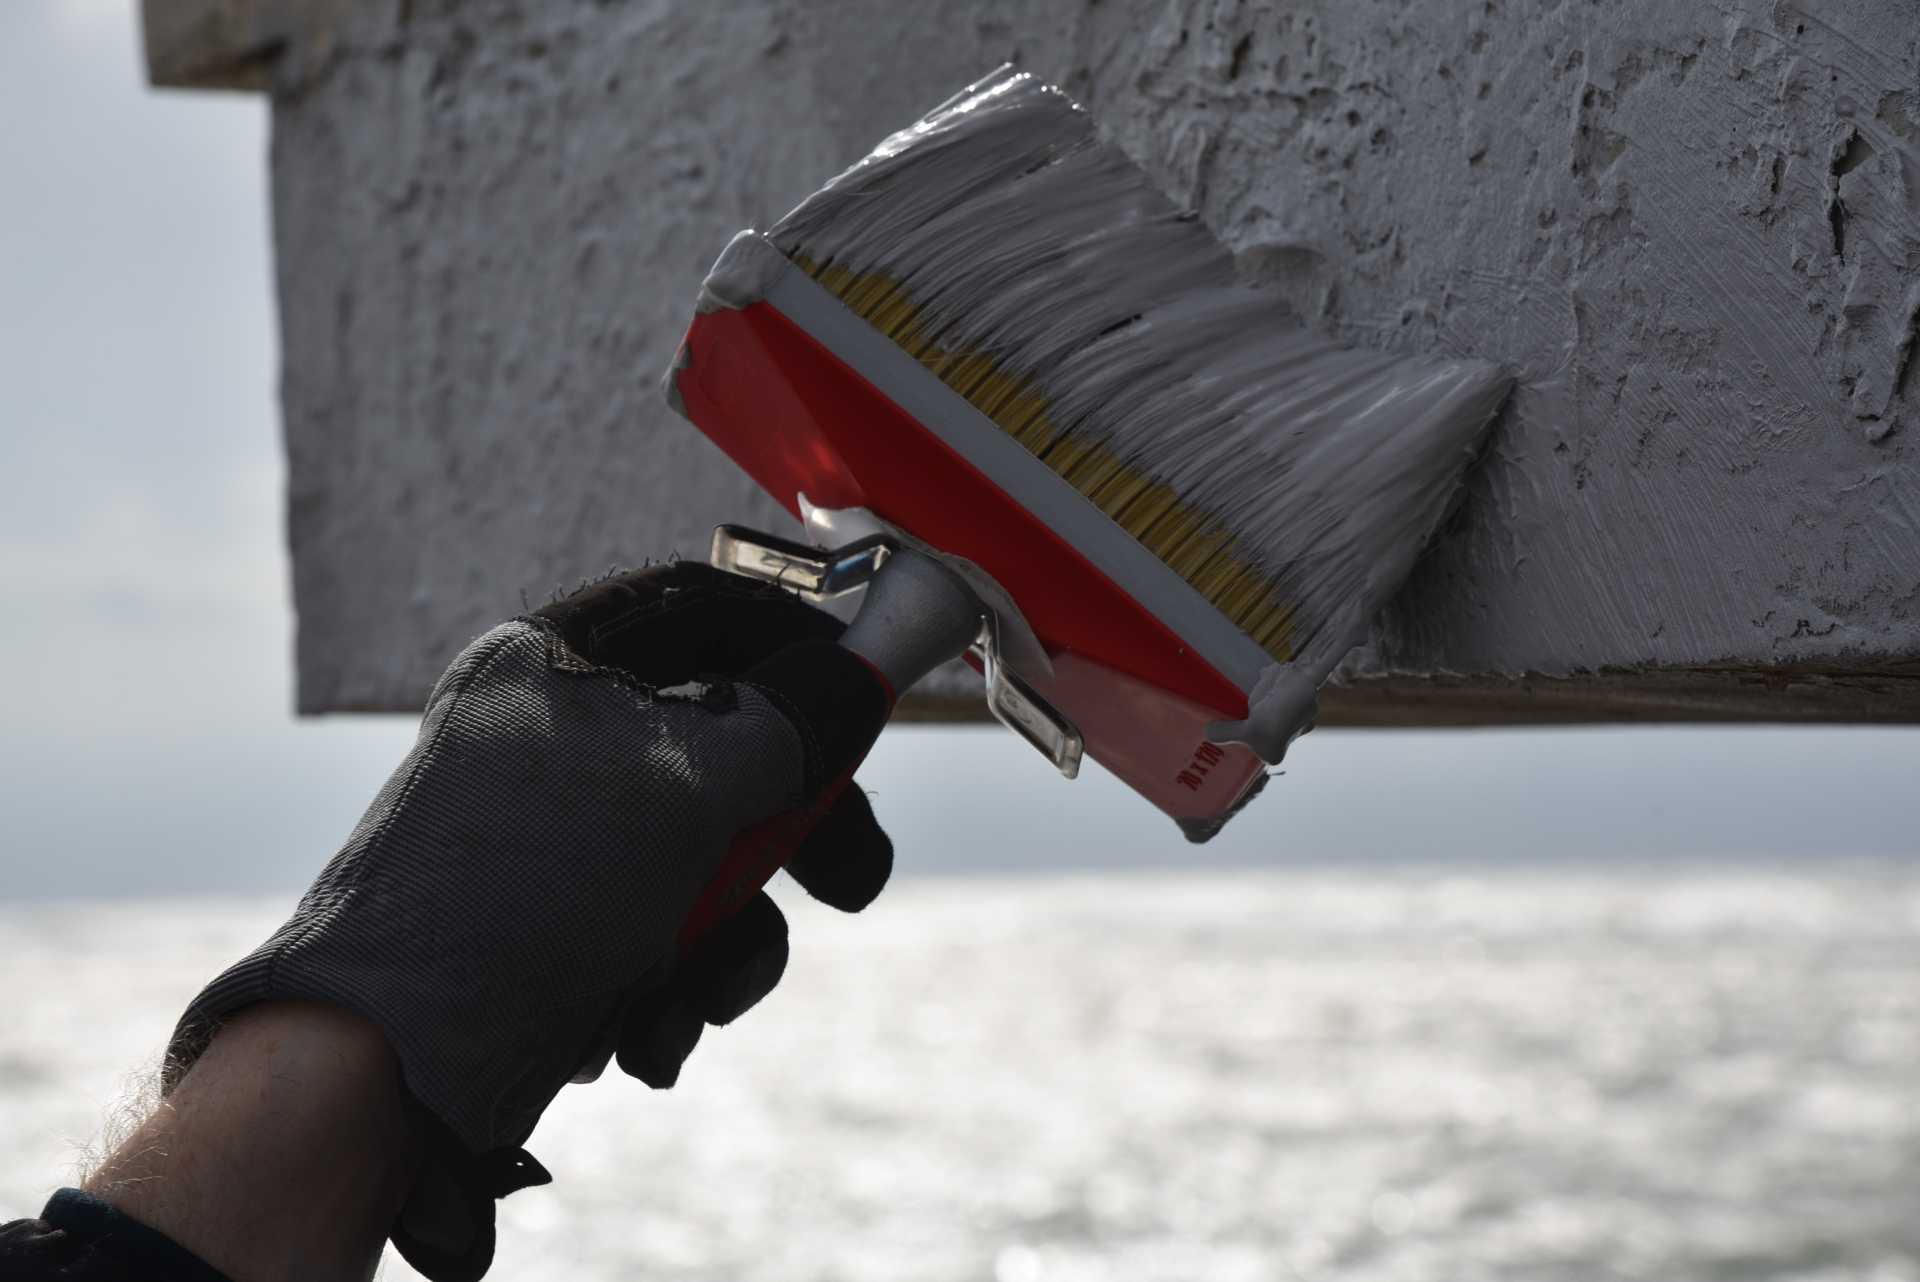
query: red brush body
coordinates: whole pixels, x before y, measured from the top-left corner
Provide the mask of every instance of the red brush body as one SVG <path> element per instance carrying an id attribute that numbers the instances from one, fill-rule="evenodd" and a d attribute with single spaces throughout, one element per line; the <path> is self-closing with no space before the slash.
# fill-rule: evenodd
<path id="1" fill-rule="evenodd" d="M 1247 694 L 1207 663 L 1054 530 L 773 305 L 764 301 L 703 312 L 693 320 L 673 379 L 685 415 L 797 518 L 799 495 L 824 508 L 864 508 L 943 552 L 971 560 L 1008 590 L 1053 661 L 1054 672 L 1021 674 L 1080 728 L 1088 753 L 1175 819 L 1202 822 L 1228 813 L 1265 768 L 1245 745 L 1207 742 L 1207 723 L 1247 716 Z"/>

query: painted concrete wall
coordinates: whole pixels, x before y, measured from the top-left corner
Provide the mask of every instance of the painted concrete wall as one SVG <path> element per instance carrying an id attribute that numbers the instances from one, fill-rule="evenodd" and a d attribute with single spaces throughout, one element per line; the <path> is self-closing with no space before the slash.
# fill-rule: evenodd
<path id="1" fill-rule="evenodd" d="M 610 565 L 701 549 L 715 520 L 774 521 L 774 509 L 655 394 L 702 270 L 736 227 L 764 222 L 948 91 L 1007 57 L 1059 81 L 1178 199 L 1193 206 L 1257 279 L 1354 340 L 1396 350 L 1474 353 L 1510 362 L 1524 377 L 1464 507 L 1329 701 L 1331 720 L 1430 721 L 1697 716 L 1920 717 L 1920 19 L 1911 1 L 1389 0 L 1248 4 L 1233 0 L 764 0 L 760 3 L 364 0 L 320 7 L 307 35 L 277 7 L 207 43 L 203 65 L 240 66 L 275 90 L 273 173 L 302 709 L 414 707 L 459 644 L 503 615 Z M 193 82 L 191 46 L 159 78 Z"/>

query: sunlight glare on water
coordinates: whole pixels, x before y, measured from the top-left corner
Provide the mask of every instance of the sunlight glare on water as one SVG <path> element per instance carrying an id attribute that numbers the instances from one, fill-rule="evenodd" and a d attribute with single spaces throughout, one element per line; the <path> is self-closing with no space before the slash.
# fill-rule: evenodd
<path id="1" fill-rule="evenodd" d="M 786 984 L 737 1028 L 709 1033 L 677 1091 L 659 1096 L 617 1077 L 564 1094 L 530 1144 L 559 1180 L 503 1203 L 499 1277 L 929 1282 L 1253 1282 L 1268 1279 L 1862 1279 L 1920 1282 L 1920 1087 L 1920 873 L 1890 869 L 1654 871 L 1447 872 L 907 881 L 854 921 L 786 897 L 797 946 Z M 272 927 L 283 905 L 184 902 L 4 911 L 0 955 L 27 1005 L 0 1053 L 0 1095 L 12 1124 L 2 1186 L 10 1213 L 34 1210 L 129 1069 L 152 1052 L 196 983 Z"/>

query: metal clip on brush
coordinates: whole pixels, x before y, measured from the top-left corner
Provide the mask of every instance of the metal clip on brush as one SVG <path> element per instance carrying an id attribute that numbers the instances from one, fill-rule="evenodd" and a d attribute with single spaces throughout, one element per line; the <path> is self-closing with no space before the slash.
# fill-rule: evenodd
<path id="1" fill-rule="evenodd" d="M 787 587 L 818 603 L 864 587 L 867 595 L 840 642 L 880 671 L 897 697 L 938 666 L 967 652 L 977 659 L 985 678 L 988 710 L 1038 750 L 1068 779 L 1077 776 L 1084 746 L 1078 728 L 1002 662 L 998 617 L 960 577 L 932 557 L 879 533 L 828 551 L 738 526 L 722 525 L 714 531 L 709 561 L 718 568 Z"/>

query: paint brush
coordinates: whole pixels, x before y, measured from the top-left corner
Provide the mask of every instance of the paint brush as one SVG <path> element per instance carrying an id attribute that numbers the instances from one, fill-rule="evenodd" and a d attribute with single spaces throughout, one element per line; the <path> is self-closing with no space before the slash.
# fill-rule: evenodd
<path id="1" fill-rule="evenodd" d="M 1064 93 L 1028 74 L 1002 67 L 895 134 L 764 232 L 741 232 L 714 264 L 666 385 L 673 403 L 806 526 L 806 543 L 724 527 L 715 535 L 715 562 L 825 598 L 887 575 L 889 562 L 935 563 L 968 588 L 943 659 L 967 637 L 994 711 L 1071 775 L 1083 749 L 1203 841 L 1244 805 L 1315 715 L 1317 690 L 1407 574 L 1453 502 L 1510 384 L 1502 370 L 1483 362 L 1413 360 L 1342 345 L 1305 327 L 1273 298 L 1237 282 L 1231 257 L 1194 216 L 1173 206 Z M 855 624 L 864 645 L 908 626 L 918 607 L 895 592 L 887 621 Z"/>

